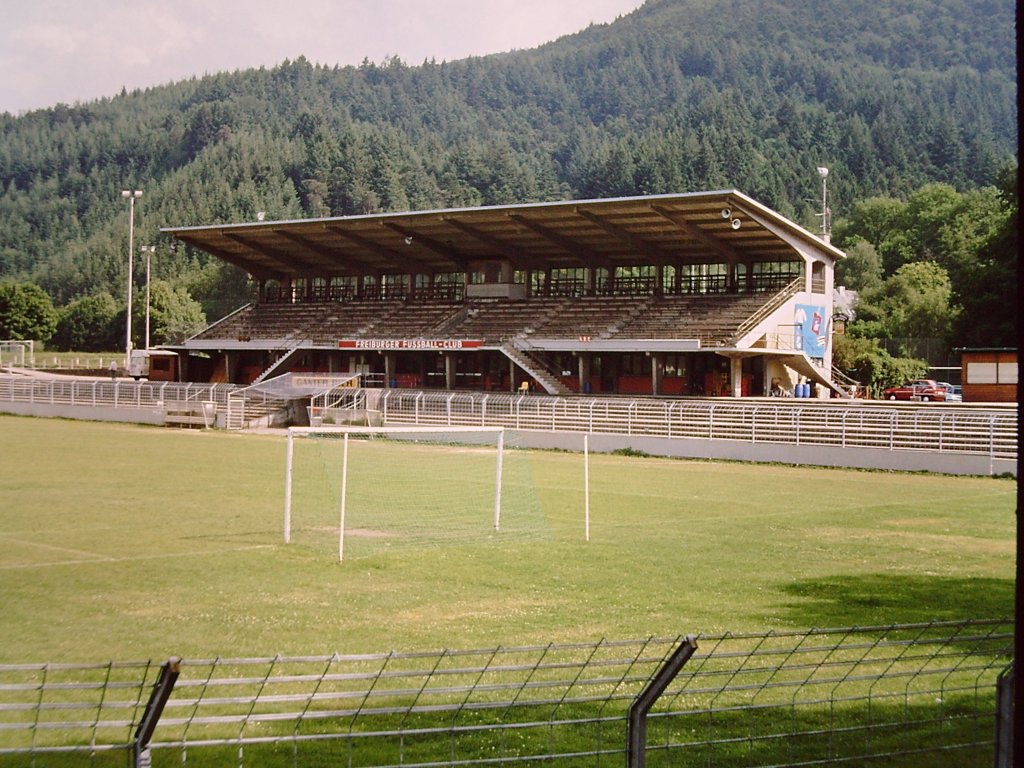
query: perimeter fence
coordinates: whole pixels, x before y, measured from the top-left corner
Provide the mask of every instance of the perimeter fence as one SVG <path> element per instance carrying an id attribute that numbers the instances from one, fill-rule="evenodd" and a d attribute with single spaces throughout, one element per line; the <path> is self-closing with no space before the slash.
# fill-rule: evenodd
<path id="1" fill-rule="evenodd" d="M 713 399 L 602 398 L 389 390 L 382 393 L 379 406 L 384 424 L 465 425 L 562 432 L 597 433 L 676 439 L 734 440 L 749 443 L 768 443 L 976 454 L 1001 459 L 1017 459 L 1017 406 L 875 403 L 856 401 Z"/>
<path id="2" fill-rule="evenodd" d="M 239 427 L 246 425 L 247 416 L 260 417 L 270 410 L 282 408 L 287 402 L 268 394 L 257 391 L 245 391 L 239 403 L 239 394 L 244 388 L 234 384 L 212 383 L 159 382 L 67 377 L 49 378 L 10 375 L 0 375 L 0 402 L 19 403 L 34 406 L 126 410 L 163 412 L 171 408 L 194 406 L 200 413 L 203 403 L 212 404 L 209 426 L 213 426 L 217 414 L 221 415 L 221 423 L 226 422 L 229 411 L 233 412 L 235 424 Z"/>
<path id="3" fill-rule="evenodd" d="M 674 439 L 729 440 L 752 444 L 774 444 L 959 454 L 984 457 L 990 462 L 1015 462 L 1018 454 L 1018 411 L 1015 404 L 883 403 L 867 401 L 840 401 L 710 398 L 676 399 L 608 397 L 566 397 L 470 392 L 351 389 L 351 401 L 338 410 L 350 410 L 356 401 L 364 410 L 371 391 L 384 424 L 479 426 L 566 433 L 618 435 Z M 148 410 L 165 409 L 169 403 L 190 404 L 215 403 L 220 425 L 239 428 L 271 410 L 283 408 L 288 402 L 262 391 L 235 385 L 62 378 L 38 378 L 0 374 L 0 401 L 35 405 Z"/>
<path id="4" fill-rule="evenodd" d="M 160 666 L 152 663 L 0 665 L 0 764 L 122 766 L 126 764 L 185 765 L 397 767 L 527 765 L 622 766 L 627 753 L 628 709 L 679 646 L 693 637 L 432 652 L 172 661 L 178 677 L 158 721 L 143 724 L 147 699 L 155 699 Z M 873 764 L 992 765 L 996 746 L 996 680 L 1011 661 L 1014 625 L 1008 619 L 783 632 L 697 636 L 696 651 L 647 714 L 644 761 L 652 766 Z M 135 737 L 144 729 L 153 735 L 143 751 Z"/>
<path id="5" fill-rule="evenodd" d="M 0 401 L 42 404 L 135 409 L 149 409 L 161 407 L 167 402 L 216 402 L 221 406 L 226 404 L 228 393 L 238 388 L 233 385 L 198 383 L 158 382 L 115 380 L 107 381 L 82 377 L 40 378 L 20 376 L 0 376 Z"/>

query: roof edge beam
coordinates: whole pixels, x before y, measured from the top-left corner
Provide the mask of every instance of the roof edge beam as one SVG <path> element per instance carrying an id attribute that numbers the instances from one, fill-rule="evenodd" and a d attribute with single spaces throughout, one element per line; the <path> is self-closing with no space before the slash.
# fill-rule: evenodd
<path id="1" fill-rule="evenodd" d="M 214 246 L 205 244 L 201 246 L 191 243 L 187 238 L 176 234 L 175 238 L 189 246 L 210 254 L 230 264 L 243 270 L 248 274 L 259 280 L 278 279 L 283 279 L 285 273 L 267 268 L 254 267 L 250 261 L 239 255 Z"/>
<path id="2" fill-rule="evenodd" d="M 325 229 L 344 239 L 373 251 L 388 261 L 391 268 L 406 273 L 421 273 L 424 269 L 424 265 L 419 261 L 353 232 L 346 231 L 342 228 L 326 224 Z M 381 274 L 382 270 L 372 264 L 367 267 L 367 273 Z"/>
<path id="3" fill-rule="evenodd" d="M 729 198 L 729 205 L 758 223 L 774 235 L 792 247 L 801 258 L 812 260 L 823 260 L 823 254 L 813 254 L 809 245 L 787 232 L 783 228 L 776 225 L 765 217 L 760 215 L 753 210 L 732 198 Z M 823 248 L 827 246 L 823 241 L 821 244 Z"/>
<path id="4" fill-rule="evenodd" d="M 238 243 L 256 253 L 265 255 L 280 263 L 299 262 L 305 277 L 313 277 L 323 274 L 323 267 L 306 259 L 291 253 L 284 253 L 279 249 L 263 246 L 256 247 L 250 240 L 240 233 L 222 232 L 223 237 Z"/>
<path id="5" fill-rule="evenodd" d="M 504 255 L 517 268 L 523 270 L 538 269 L 540 265 L 537 260 L 527 254 L 519 248 L 511 245 L 453 217 L 441 216 L 442 221 L 487 245 Z"/>
<path id="6" fill-rule="evenodd" d="M 625 229 L 606 220 L 589 210 L 577 208 L 574 213 L 586 219 L 617 239 L 626 243 L 636 251 L 652 261 L 656 265 L 670 265 L 675 263 L 675 259 L 657 247 Z"/>
<path id="7" fill-rule="evenodd" d="M 507 213 L 506 215 L 512 220 L 532 231 L 561 248 L 569 255 L 579 259 L 581 266 L 601 267 L 610 269 L 612 265 L 610 259 L 558 233 L 553 232 L 546 227 L 519 214 Z"/>
<path id="8" fill-rule="evenodd" d="M 407 229 L 398 224 L 391 222 L 381 221 L 380 225 L 402 236 L 407 245 L 417 244 L 450 261 L 459 269 L 467 272 L 469 265 L 469 259 L 460 253 L 454 247 L 446 245 L 413 230 Z"/>
<path id="9" fill-rule="evenodd" d="M 710 249 L 724 257 L 730 262 L 735 263 L 745 261 L 741 254 L 718 238 L 705 232 L 698 226 L 689 221 L 678 213 L 657 205 L 651 205 L 651 210 L 673 223 L 686 233 Z"/>
<path id="10" fill-rule="evenodd" d="M 338 254 L 336 250 L 311 242 L 307 238 L 300 234 L 281 229 L 272 230 L 280 236 L 334 263 L 337 267 L 326 270 L 333 275 L 345 275 L 360 274 L 351 268 L 345 268 L 337 264 Z M 365 263 L 365 259 L 349 254 L 344 254 L 345 258 L 358 262 Z"/>

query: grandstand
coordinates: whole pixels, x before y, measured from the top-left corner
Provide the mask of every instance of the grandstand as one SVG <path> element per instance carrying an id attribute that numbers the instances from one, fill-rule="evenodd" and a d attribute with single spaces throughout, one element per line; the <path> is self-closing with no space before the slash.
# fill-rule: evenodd
<path id="1" fill-rule="evenodd" d="M 843 390 L 832 382 L 831 326 L 835 261 L 844 255 L 825 241 L 736 190 L 681 194 L 163 229 L 170 236 L 249 272 L 259 298 L 177 346 L 183 380 L 249 384 L 285 372 L 351 373 L 391 388 L 619 394 L 753 396 L 793 392 L 799 382 L 815 382 L 819 396 Z"/>

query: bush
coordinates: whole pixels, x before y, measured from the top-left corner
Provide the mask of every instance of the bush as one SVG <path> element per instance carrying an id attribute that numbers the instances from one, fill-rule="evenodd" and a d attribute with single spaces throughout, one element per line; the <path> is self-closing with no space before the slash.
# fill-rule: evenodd
<path id="1" fill-rule="evenodd" d="M 0 287 L 0 339 L 35 340 L 44 344 L 52 338 L 57 326 L 58 314 L 50 298 L 39 286 L 29 283 L 1 282 Z"/>
<path id="2" fill-rule="evenodd" d="M 74 300 L 60 310 L 56 333 L 53 340 L 56 347 L 63 350 L 100 351 L 115 349 L 124 341 L 118 338 L 124 327 L 124 314 L 113 297 L 106 292 Z"/>
<path id="3" fill-rule="evenodd" d="M 868 388 L 869 394 L 875 398 L 887 387 L 900 384 L 910 379 L 924 376 L 928 370 L 927 361 L 910 358 L 896 358 L 880 347 L 877 339 L 856 337 L 847 335 L 837 335 L 834 340 L 833 359 L 834 365 L 846 374 Z"/>

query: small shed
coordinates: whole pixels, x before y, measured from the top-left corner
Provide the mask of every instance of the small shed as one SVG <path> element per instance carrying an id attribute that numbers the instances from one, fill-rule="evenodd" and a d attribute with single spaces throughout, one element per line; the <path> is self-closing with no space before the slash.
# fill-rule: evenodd
<path id="1" fill-rule="evenodd" d="M 1018 350 L 1014 348 L 958 348 L 961 357 L 963 402 L 1017 402 L 1018 366 Z"/>
<path id="2" fill-rule="evenodd" d="M 177 381 L 177 373 L 178 353 L 173 351 L 158 349 L 149 349 L 145 350 L 132 350 L 128 374 L 137 380 L 144 378 L 153 381 Z"/>

